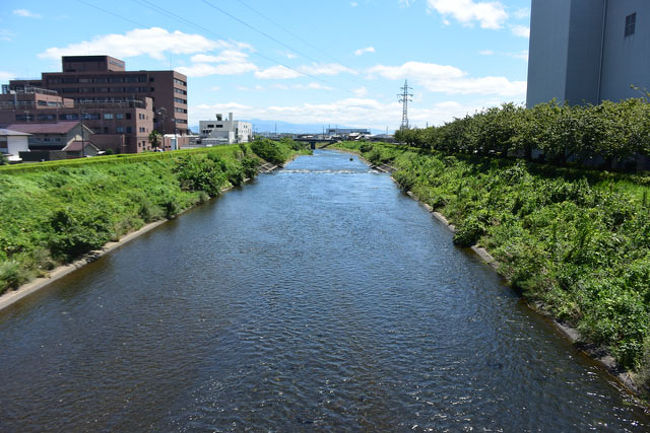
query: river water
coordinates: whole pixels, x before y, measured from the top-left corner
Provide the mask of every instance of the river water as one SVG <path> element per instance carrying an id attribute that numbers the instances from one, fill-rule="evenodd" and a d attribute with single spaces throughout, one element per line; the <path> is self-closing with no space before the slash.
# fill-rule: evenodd
<path id="1" fill-rule="evenodd" d="M 416 202 L 401 194 L 388 176 L 373 172 L 355 156 L 318 150 L 313 157 L 300 157 L 285 168 L 201 206 L 59 281 L 46 290 L 0 313 L 0 432 L 8 432 L 458 432 L 642 432 L 650 429 L 642 410 L 628 404 L 600 370 L 556 334 L 548 323 L 531 313 L 489 268 L 470 254 L 453 246 L 450 233 Z"/>

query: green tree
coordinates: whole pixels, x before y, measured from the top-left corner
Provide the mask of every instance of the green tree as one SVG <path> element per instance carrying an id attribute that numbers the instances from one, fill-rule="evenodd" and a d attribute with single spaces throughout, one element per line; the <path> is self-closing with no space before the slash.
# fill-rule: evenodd
<path id="1" fill-rule="evenodd" d="M 148 138 L 150 142 L 152 147 L 154 150 L 158 148 L 161 144 L 162 140 L 162 135 L 157 130 L 153 130 L 149 135 Z"/>
<path id="2" fill-rule="evenodd" d="M 8 160 L 6 156 L 4 154 L 0 153 L 0 165 L 4 165 L 8 164 Z"/>

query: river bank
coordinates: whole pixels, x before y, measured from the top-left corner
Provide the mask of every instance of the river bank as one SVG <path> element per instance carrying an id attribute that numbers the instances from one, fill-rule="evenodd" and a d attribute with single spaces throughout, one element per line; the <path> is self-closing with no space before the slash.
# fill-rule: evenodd
<path id="1" fill-rule="evenodd" d="M 4 222 L 0 230 L 0 294 L 9 291 L 3 298 L 18 299 L 50 282 L 52 274 L 59 277 L 105 253 L 104 248 L 119 246 L 126 235 L 130 240 L 133 233 L 144 233 L 163 220 L 173 218 L 186 210 L 254 177 L 257 172 L 268 172 L 277 166 L 262 160 L 253 151 L 248 144 L 205 149 L 194 152 L 180 151 L 176 154 L 165 155 L 161 154 L 136 158 L 107 158 L 106 162 L 92 158 L 87 165 L 77 161 L 67 162 L 0 171 L 0 216 Z M 265 152 L 276 152 L 275 158 L 287 159 L 301 152 L 292 148 L 289 143 L 265 142 Z"/>
<path id="2" fill-rule="evenodd" d="M 409 197 L 400 193 L 389 176 L 378 175 L 352 155 L 316 151 L 315 158 L 299 158 L 284 170 L 228 192 L 217 201 L 197 208 L 58 282 L 42 293 L 0 315 L 0 363 L 10 368 L 0 369 L 4 405 L 0 408 L 1 432 L 172 431 L 190 430 L 324 432 L 381 431 L 564 431 L 645 432 L 650 419 L 608 383 L 609 378 L 535 315 L 488 267 L 451 244 L 452 235 Z"/>
<path id="3" fill-rule="evenodd" d="M 490 237 L 489 212 L 479 218 L 480 229 L 471 243 L 460 245 L 469 247 L 486 263 L 494 269 L 510 283 L 525 299 L 529 308 L 546 317 L 560 333 L 568 338 L 578 348 L 601 365 L 605 370 L 609 372 L 622 388 L 634 395 L 646 397 L 645 374 L 647 363 L 633 364 L 621 362 L 621 352 L 611 345 L 617 342 L 615 338 L 607 340 L 596 339 L 584 320 L 585 311 L 590 305 L 582 306 L 583 313 L 560 311 L 565 304 L 549 295 L 541 296 L 538 289 L 533 290 L 530 286 L 522 285 L 518 279 L 517 258 L 511 249 L 504 249 L 504 238 L 495 239 Z M 457 180 L 447 175 L 447 187 L 434 190 L 428 185 L 433 176 L 441 176 L 439 169 L 444 169 L 444 164 L 434 167 L 426 160 L 427 156 L 402 150 L 398 151 L 393 147 L 388 146 L 386 151 L 379 146 L 372 146 L 355 143 L 344 144 L 348 150 L 360 152 L 373 164 L 394 162 L 396 170 L 394 177 L 397 183 L 413 198 L 421 202 L 442 223 L 455 233 L 455 241 L 460 233 L 456 225 L 460 223 L 461 235 L 467 235 L 477 220 L 472 221 L 472 215 L 479 206 L 474 205 L 482 188 L 477 186 L 472 196 L 465 199 L 466 203 L 456 204 L 459 189 Z M 471 185 L 477 183 L 475 179 L 481 173 L 470 169 L 463 170 L 462 183 Z M 534 275 L 545 271 L 541 265 L 539 269 L 527 268 L 525 272 Z M 489 194 L 493 202 L 501 201 L 496 190 Z M 490 173 L 492 179 L 500 177 L 498 170 Z M 422 170 L 429 165 L 432 174 Z M 523 240 L 522 244 L 527 245 L 532 242 Z M 360 151 L 361 146 L 366 146 L 365 152 Z M 549 287 L 551 283 L 547 281 L 544 286 Z M 630 319 L 621 314 L 624 321 Z M 453 171 L 455 167 L 447 165 Z"/>
<path id="4" fill-rule="evenodd" d="M 127 233 L 117 241 L 112 241 L 99 248 L 88 253 L 70 263 L 60 265 L 48 272 L 47 274 L 22 285 L 16 289 L 0 294 L 0 312 L 5 309 L 34 293 L 45 288 L 52 283 L 81 268 L 107 254 L 123 246 L 129 242 L 149 232 L 163 224 L 169 220 L 165 219 L 150 223 L 137 230 Z M 267 174 L 279 168 L 278 166 L 265 162 L 259 166 L 258 173 Z M 219 193 L 224 193 L 232 189 L 232 184 L 221 189 Z M 175 217 L 179 216 L 193 208 L 194 206 L 186 209 Z M 246 183 L 252 180 L 252 178 L 245 178 L 243 182 Z M 297 155 L 290 157 L 290 160 L 294 159 Z"/>

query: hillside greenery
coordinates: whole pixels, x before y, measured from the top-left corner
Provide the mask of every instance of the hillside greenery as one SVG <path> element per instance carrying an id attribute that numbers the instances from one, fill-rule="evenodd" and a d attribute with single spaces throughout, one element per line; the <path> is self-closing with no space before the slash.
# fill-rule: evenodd
<path id="1" fill-rule="evenodd" d="M 173 217 L 192 206 L 218 195 L 226 187 L 239 185 L 247 178 L 254 178 L 263 159 L 253 151 L 261 146 L 257 143 L 170 152 L 153 152 L 135 155 L 118 155 L 30 164 L 0 166 L 0 293 L 17 287 L 35 277 L 43 275 L 58 265 L 67 263 L 150 222 Z M 281 164 L 296 152 L 306 152 L 293 143 L 264 141 L 263 147 L 265 154 L 273 154 L 273 164 Z"/>
<path id="2" fill-rule="evenodd" d="M 447 217 L 457 228 L 453 241 L 460 246 L 480 245 L 499 261 L 499 270 L 523 296 L 559 320 L 577 328 L 586 342 L 607 348 L 622 366 L 633 372 L 637 381 L 648 390 L 650 379 L 650 176 L 617 174 L 605 171 L 558 167 L 519 160 L 443 153 L 439 151 L 395 145 L 345 142 L 338 145 L 343 148 L 358 151 L 373 164 L 390 164 L 397 170 L 392 174 L 403 190 L 409 191 Z"/>

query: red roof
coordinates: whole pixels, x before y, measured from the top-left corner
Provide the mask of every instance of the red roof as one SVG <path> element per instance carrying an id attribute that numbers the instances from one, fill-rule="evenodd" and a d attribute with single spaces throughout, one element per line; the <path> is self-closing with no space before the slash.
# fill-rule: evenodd
<path id="1" fill-rule="evenodd" d="M 6 129 L 33 134 L 67 134 L 81 122 L 78 121 L 61 121 L 63 122 L 51 123 L 40 123 L 12 124 L 7 126 Z"/>

